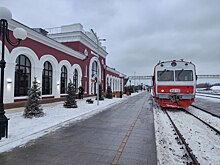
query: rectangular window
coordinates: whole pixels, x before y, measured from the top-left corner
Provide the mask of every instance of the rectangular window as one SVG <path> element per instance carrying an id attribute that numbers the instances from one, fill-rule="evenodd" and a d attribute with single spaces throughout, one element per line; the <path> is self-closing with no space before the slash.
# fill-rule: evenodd
<path id="1" fill-rule="evenodd" d="M 175 73 L 175 81 L 193 81 L 193 71 L 191 70 L 185 70 L 181 69 L 183 70 L 176 70 Z"/>
<path id="2" fill-rule="evenodd" d="M 164 70 L 162 71 L 158 71 L 157 74 L 157 80 L 160 81 L 174 81 L 174 72 L 169 70 Z"/>

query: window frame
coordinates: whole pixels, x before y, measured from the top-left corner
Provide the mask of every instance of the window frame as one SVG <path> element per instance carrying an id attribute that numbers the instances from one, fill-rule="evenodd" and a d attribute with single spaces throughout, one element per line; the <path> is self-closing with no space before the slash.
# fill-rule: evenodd
<path id="1" fill-rule="evenodd" d="M 44 62 L 44 67 L 42 73 L 42 95 L 50 95 L 52 94 L 53 80 L 53 69 L 51 63 L 49 61 L 45 61 L 47 62 Z M 47 85 L 46 83 L 47 81 Z"/>
<path id="2" fill-rule="evenodd" d="M 60 94 L 66 94 L 67 90 L 67 77 L 68 73 L 67 75 L 67 70 L 66 66 L 63 65 L 61 69 L 60 84 Z"/>
<path id="3" fill-rule="evenodd" d="M 27 96 L 28 95 L 28 91 L 31 87 L 31 62 L 29 58 L 25 55 L 21 54 L 16 58 L 15 75 L 15 80 L 14 93 L 14 97 L 25 96 Z M 24 63 L 21 62 L 22 58 L 24 58 Z M 22 71 L 24 71 L 24 72 L 20 72 L 21 70 L 22 67 Z M 18 71 L 16 70 L 19 70 L 19 73 Z M 29 71 L 29 72 L 26 71 L 30 70 Z M 23 77 L 23 81 L 22 79 Z"/>
<path id="4" fill-rule="evenodd" d="M 172 81 L 173 83 L 174 79 L 174 70 L 161 70 L 163 71 L 160 70 L 158 71 L 157 72 L 157 81 L 161 82 L 165 82 L 166 81 L 171 82 Z M 168 73 L 172 73 L 169 75 L 165 75 Z M 163 74 L 163 78 L 161 80 L 161 77 Z M 170 77 L 167 77 L 168 76 Z"/>
<path id="5" fill-rule="evenodd" d="M 78 83 L 78 74 L 79 76 L 78 71 L 77 69 L 74 69 L 73 78 L 73 84 L 75 92 L 77 91 L 79 81 Z"/>
<path id="6" fill-rule="evenodd" d="M 194 81 L 193 75 L 193 71 L 191 70 L 175 70 L 175 81 L 179 82 L 180 81 Z M 185 74 L 185 79 L 180 79 L 180 75 L 182 75 L 187 72 L 188 72 L 188 74 Z M 179 72 L 181 73 L 176 73 Z M 178 78 L 177 76 L 178 74 Z"/>

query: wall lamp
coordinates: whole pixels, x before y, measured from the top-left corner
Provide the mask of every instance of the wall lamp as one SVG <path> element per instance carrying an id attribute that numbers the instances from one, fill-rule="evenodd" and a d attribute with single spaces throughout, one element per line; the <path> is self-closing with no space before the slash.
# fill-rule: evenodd
<path id="1" fill-rule="evenodd" d="M 7 83 L 10 84 L 12 83 L 12 80 L 11 79 L 7 79 Z"/>

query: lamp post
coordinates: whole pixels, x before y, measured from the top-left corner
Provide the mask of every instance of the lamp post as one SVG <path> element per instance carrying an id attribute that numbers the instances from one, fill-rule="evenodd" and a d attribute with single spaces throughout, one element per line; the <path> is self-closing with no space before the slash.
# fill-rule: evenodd
<path id="1" fill-rule="evenodd" d="M 8 137 L 8 120 L 9 120 L 5 115 L 3 99 L 4 89 L 4 71 L 6 63 L 4 59 L 5 45 L 5 41 L 7 41 L 10 45 L 15 46 L 19 45 L 21 40 L 23 40 L 27 37 L 27 33 L 24 29 L 20 28 L 15 28 L 13 32 L 13 34 L 16 40 L 15 42 L 12 42 L 9 37 L 8 21 L 11 20 L 12 16 L 12 13 L 8 9 L 4 7 L 0 7 L 0 36 L 2 44 L 1 58 L 0 63 L 1 72 L 0 87 L 0 141 L 2 137 Z"/>

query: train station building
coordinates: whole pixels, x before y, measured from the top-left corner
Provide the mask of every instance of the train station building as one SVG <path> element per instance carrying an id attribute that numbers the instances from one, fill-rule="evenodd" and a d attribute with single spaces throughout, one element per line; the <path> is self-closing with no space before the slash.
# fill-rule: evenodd
<path id="1" fill-rule="evenodd" d="M 13 38 L 12 32 L 16 27 L 20 27 L 26 30 L 28 36 L 18 47 L 14 47 L 8 44 L 5 47 L 5 57 L 6 65 L 5 69 L 4 92 L 4 98 L 5 108 L 9 108 L 17 106 L 22 106 L 27 99 L 27 93 L 30 88 L 35 77 L 36 77 L 42 92 L 42 102 L 48 102 L 59 101 L 65 98 L 68 82 L 72 81 L 77 92 L 78 89 L 81 85 L 85 90 L 84 94 L 87 96 L 92 96 L 96 94 L 96 82 L 100 83 L 104 93 L 107 91 L 107 86 L 111 87 L 112 91 L 116 93 L 123 90 L 124 79 L 126 76 L 115 69 L 107 66 L 106 62 L 107 54 L 106 47 L 102 45 L 98 36 L 92 31 L 85 31 L 80 23 L 47 29 L 36 28 L 34 29 L 26 26 L 14 20 L 9 21 L 10 38 Z"/>

